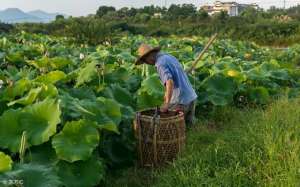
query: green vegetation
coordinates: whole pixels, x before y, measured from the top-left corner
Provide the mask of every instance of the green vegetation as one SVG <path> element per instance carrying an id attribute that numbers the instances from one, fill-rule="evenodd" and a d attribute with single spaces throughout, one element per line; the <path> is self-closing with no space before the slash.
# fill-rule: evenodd
<path id="1" fill-rule="evenodd" d="M 138 36 L 129 36 L 119 37 L 118 42 L 113 45 L 108 42 L 98 45 L 77 44 L 73 38 L 57 37 L 21 32 L 17 34 L 3 35 L 0 41 L 0 160 L 4 165 L 0 164 L 0 182 L 16 178 L 23 180 L 26 187 L 55 186 L 79 187 L 101 185 L 109 181 L 106 177 L 119 170 L 133 165 L 135 161 L 135 142 L 132 130 L 132 123 L 135 111 L 160 105 L 163 97 L 163 89 L 154 68 L 144 65 L 138 66 L 134 65 L 137 48 L 141 42 L 146 42 L 154 46 L 159 45 L 162 49 L 178 58 L 185 69 L 189 68 L 196 56 L 202 49 L 208 39 L 197 37 L 170 37 L 158 38 Z M 243 108 L 264 107 L 281 97 L 296 98 L 300 93 L 299 46 L 297 45 L 284 51 L 278 51 L 268 48 L 260 47 L 253 43 L 219 39 L 211 48 L 190 77 L 191 81 L 199 96 L 197 110 L 199 114 L 214 119 L 216 124 L 240 112 L 226 108 L 231 106 Z M 210 165 L 213 171 L 220 167 L 234 169 L 225 164 L 233 163 L 236 155 L 243 161 L 240 172 L 249 164 L 241 146 L 237 149 L 228 144 L 225 150 L 220 150 L 220 161 Z M 255 150 L 261 156 L 257 162 L 266 161 L 269 153 L 260 147 Z M 207 173 L 208 176 L 231 177 L 225 173 Z M 237 142 L 251 145 L 253 138 Z M 279 147 L 271 147 L 276 154 L 281 154 Z M 261 164 L 258 172 L 264 171 L 268 165 Z M 276 174 L 266 173 L 276 180 L 281 178 Z M 294 177 L 290 174 L 291 179 L 285 178 L 292 185 Z M 236 176 L 243 178 L 249 170 Z M 277 128 L 273 133 L 282 133 L 282 129 Z M 225 114 L 215 114 L 217 110 L 225 111 Z M 236 181 L 244 184 L 253 181 L 249 179 L 248 181 Z M 225 141 L 237 141 L 233 136 Z M 188 184 L 188 179 L 179 179 L 183 182 Z M 227 155 L 227 148 L 234 155 Z M 203 156 L 210 163 L 216 162 Z M 265 130 L 266 135 L 273 131 Z M 205 167 L 201 161 L 198 166 Z M 161 185 L 168 181 L 161 180 Z M 277 172 L 282 167 L 278 161 L 279 166 Z M 259 124 L 256 130 L 261 130 Z M 232 133 L 238 133 L 232 129 Z M 247 133 L 253 132 L 247 129 Z"/>
<path id="2" fill-rule="evenodd" d="M 28 23 L 11 25 L 0 22 L 0 187 L 6 181 L 14 179 L 22 180 L 25 187 L 56 186 L 76 187 L 105 186 L 237 186 L 297 186 L 300 182 L 299 122 L 300 110 L 300 57 L 300 22 L 299 6 L 285 10 L 273 8 L 267 11 L 247 9 L 238 17 L 230 17 L 224 12 L 212 16 L 190 4 L 172 5 L 168 8 L 149 6 L 137 9 L 125 7 L 117 10 L 113 7 L 101 6 L 95 14 L 84 17 L 68 18 L 58 15 L 55 21 L 47 24 L 34 24 Z M 154 68 L 145 65 L 134 66 L 138 46 L 144 42 L 154 46 L 161 46 L 163 50 L 179 59 L 185 69 L 189 68 L 206 43 L 206 37 L 219 32 L 219 38 L 206 54 L 189 77 L 198 95 L 197 115 L 200 123 L 188 132 L 187 150 L 176 161 L 166 168 L 150 171 L 136 168 L 136 149 L 132 126 L 135 111 L 161 105 L 163 96 L 163 89 Z M 282 51 L 257 45 L 290 46 Z"/>
<path id="3" fill-rule="evenodd" d="M 9 24 L 1 23 L 0 21 L 0 33 L 7 33 L 11 32 L 14 28 L 14 26 Z"/>
<path id="4" fill-rule="evenodd" d="M 218 32 L 220 37 L 239 40 L 253 41 L 262 45 L 287 46 L 300 42 L 300 26 L 299 22 L 300 16 L 299 12 L 300 6 L 290 8 L 286 10 L 273 8 L 265 11 L 264 10 L 246 9 L 237 17 L 230 17 L 224 12 L 209 17 L 206 11 L 200 10 L 192 4 L 173 5 L 168 8 L 162 7 L 146 6 L 142 8 L 129 8 L 125 7 L 117 10 L 113 7 L 101 6 L 96 13 L 85 17 L 76 18 L 74 17 L 63 19 L 60 15 L 54 22 L 47 24 L 19 24 L 15 25 L 14 32 L 18 33 L 23 30 L 32 33 L 37 33 L 48 34 L 56 36 L 61 36 L 74 37 L 77 42 L 96 45 L 100 43 L 119 41 L 115 37 L 119 37 L 128 34 L 140 34 L 146 36 L 153 36 L 155 37 L 176 35 L 179 36 L 198 36 L 207 37 Z"/>
<path id="5" fill-rule="evenodd" d="M 297 186 L 300 181 L 300 172 L 299 174 L 300 162 L 299 158 L 300 152 L 299 146 L 300 136 L 300 121 L 299 117 L 300 113 L 300 100 L 284 100 L 273 103 L 264 110 L 260 109 L 242 109 L 230 107 L 216 109 L 209 117 L 205 116 L 201 116 L 198 126 L 187 132 L 187 145 L 186 149 L 179 159 L 166 168 L 162 168 L 158 170 L 145 170 L 136 168 L 128 169 L 119 174 L 110 177 L 119 180 L 108 180 L 106 186 L 140 187 L 145 186 L 165 187 L 172 186 Z"/>

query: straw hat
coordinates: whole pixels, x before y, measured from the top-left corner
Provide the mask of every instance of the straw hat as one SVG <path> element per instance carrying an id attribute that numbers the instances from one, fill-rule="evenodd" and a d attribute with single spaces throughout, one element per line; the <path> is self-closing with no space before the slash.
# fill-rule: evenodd
<path id="1" fill-rule="evenodd" d="M 142 59 L 146 56 L 152 52 L 158 52 L 160 51 L 160 47 L 154 47 L 154 48 L 146 44 L 141 44 L 139 48 L 138 49 L 138 56 L 139 56 L 136 62 L 134 63 L 137 65 L 143 64 L 144 63 Z"/>

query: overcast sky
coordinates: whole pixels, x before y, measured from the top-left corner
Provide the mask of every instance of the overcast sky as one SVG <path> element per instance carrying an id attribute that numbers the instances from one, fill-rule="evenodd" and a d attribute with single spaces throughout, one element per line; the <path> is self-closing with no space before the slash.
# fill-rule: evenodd
<path id="1" fill-rule="evenodd" d="M 39 9 L 49 12 L 58 12 L 70 15 L 77 16 L 85 15 L 95 13 L 98 7 L 102 5 L 107 5 L 114 6 L 118 8 L 125 7 L 125 6 L 130 7 L 141 7 L 147 5 L 152 5 L 152 4 L 161 6 L 164 5 L 166 0 L 0 0 L 0 9 L 2 10 L 8 8 L 18 8 L 24 10 L 22 11 L 27 11 Z M 246 0 L 237 0 L 237 2 L 242 3 L 258 3 L 261 7 L 266 8 L 270 7 L 270 6 L 274 5 L 278 7 L 283 7 L 284 0 L 258 0 L 254 1 Z M 197 7 L 206 4 L 213 3 L 215 0 L 167 0 L 167 5 L 173 4 L 191 3 L 195 4 Z M 287 7 L 297 5 L 298 2 L 300 5 L 300 0 L 286 0 Z"/>

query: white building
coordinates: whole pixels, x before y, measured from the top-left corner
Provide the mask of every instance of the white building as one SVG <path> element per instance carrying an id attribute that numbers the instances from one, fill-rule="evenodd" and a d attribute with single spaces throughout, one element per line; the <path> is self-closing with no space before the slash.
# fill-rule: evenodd
<path id="1" fill-rule="evenodd" d="M 163 18 L 162 13 L 154 13 L 153 17 L 156 18 L 162 18 L 162 16 Z"/>
<path id="2" fill-rule="evenodd" d="M 213 4 L 215 5 L 205 5 L 200 8 L 208 12 L 209 15 L 211 15 L 222 12 L 223 11 L 227 12 L 229 16 L 238 16 L 245 8 L 252 7 L 256 9 L 259 9 L 259 6 L 256 4 L 255 3 L 251 4 L 240 4 L 236 2 L 225 2 L 217 1 Z"/>

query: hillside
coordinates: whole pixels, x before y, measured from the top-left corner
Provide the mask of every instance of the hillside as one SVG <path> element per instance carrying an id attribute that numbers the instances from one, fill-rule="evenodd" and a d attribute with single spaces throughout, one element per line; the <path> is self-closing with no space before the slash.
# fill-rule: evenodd
<path id="1" fill-rule="evenodd" d="M 40 22 L 44 23 L 48 23 L 54 20 L 55 20 L 56 15 L 60 14 L 58 13 L 49 13 L 39 10 L 32 11 L 28 12 L 25 12 L 17 8 L 9 8 L 2 11 L 0 11 L 0 20 L 1 22 L 10 23 L 22 23 L 26 22 L 35 23 L 40 23 Z"/>

